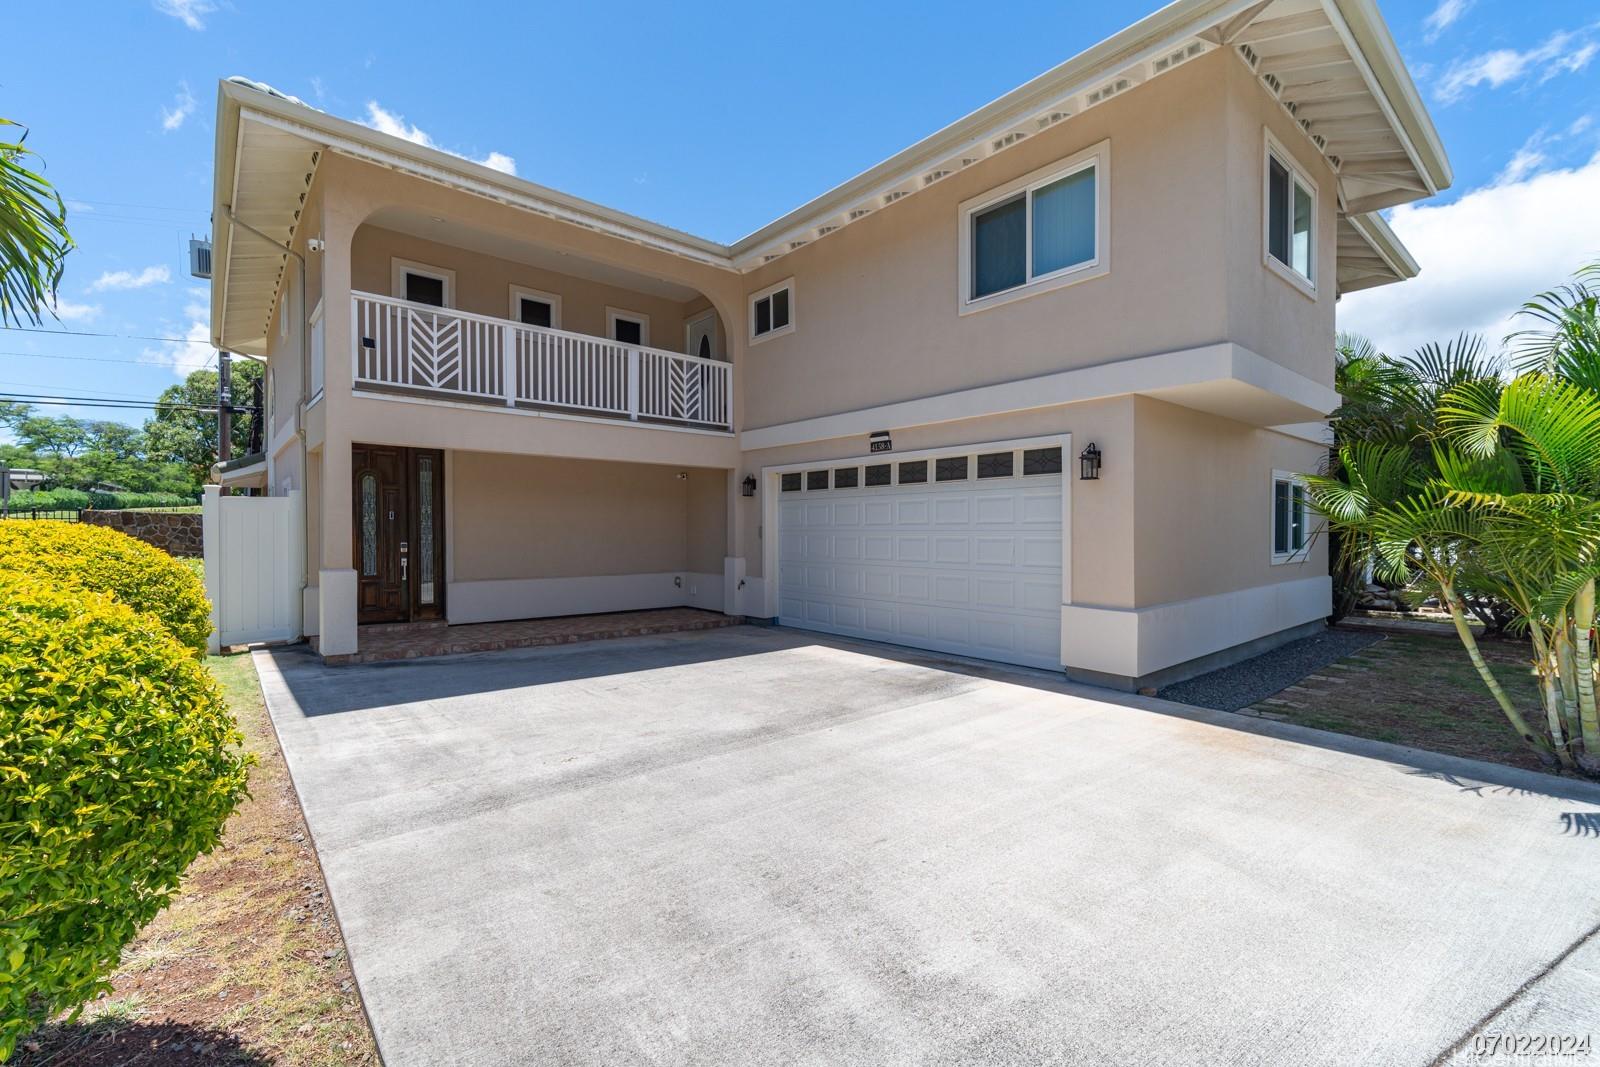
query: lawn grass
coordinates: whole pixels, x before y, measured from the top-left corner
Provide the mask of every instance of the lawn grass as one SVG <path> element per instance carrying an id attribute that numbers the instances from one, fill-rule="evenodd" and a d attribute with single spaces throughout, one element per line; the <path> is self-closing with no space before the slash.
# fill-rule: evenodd
<path id="1" fill-rule="evenodd" d="M 220 848 L 191 865 L 174 900 L 125 951 L 110 993 L 90 1005 L 78 1022 L 49 1026 L 22 1041 L 15 1062 L 29 1067 L 128 1064 L 282 1064 L 297 1067 L 343 1067 L 379 1063 L 320 870 L 262 699 L 250 655 L 210 657 L 207 662 L 223 687 L 249 749 L 259 761 L 250 778 L 251 796 L 231 818 Z"/>
<path id="2" fill-rule="evenodd" d="M 1446 635 L 1390 634 L 1385 639 L 1317 673 L 1252 709 L 1300 725 L 1535 770 L 1547 770 L 1514 731 L 1485 686 L 1458 639 Z M 1479 645 L 1497 680 L 1530 722 L 1541 722 L 1543 714 L 1530 660 L 1530 645 L 1523 641 L 1485 639 Z"/>

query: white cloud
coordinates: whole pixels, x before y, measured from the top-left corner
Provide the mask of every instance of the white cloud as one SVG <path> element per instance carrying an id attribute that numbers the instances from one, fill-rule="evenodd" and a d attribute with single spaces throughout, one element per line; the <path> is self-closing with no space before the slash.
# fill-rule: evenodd
<path id="1" fill-rule="evenodd" d="M 407 123 L 403 116 L 387 110 L 375 101 L 369 101 L 367 105 L 368 116 L 363 124 L 378 131 L 427 147 L 469 159 L 473 158 L 444 147 L 433 140 L 431 136 L 417 126 Z M 472 160 L 483 165 L 510 175 L 516 175 L 516 166 L 514 158 L 501 152 L 492 151 L 485 158 Z"/>
<path id="2" fill-rule="evenodd" d="M 1390 355 L 1407 355 L 1429 341 L 1443 342 L 1463 332 L 1482 333 L 1494 348 L 1508 332 L 1527 327 L 1515 318 L 1519 306 L 1529 298 L 1566 280 L 1578 267 L 1600 259 L 1600 213 L 1591 208 L 1600 201 L 1600 153 L 1579 166 L 1548 171 L 1475 189 L 1449 205 L 1406 205 L 1393 210 L 1389 222 L 1422 266 L 1421 274 L 1411 281 L 1350 294 L 1339 303 L 1338 328 L 1365 334 Z"/>
<path id="3" fill-rule="evenodd" d="M 1547 161 L 1547 156 L 1531 143 L 1525 145 L 1517 151 L 1495 179 L 1493 184 L 1500 185 L 1519 182 L 1540 169 Z"/>
<path id="4" fill-rule="evenodd" d="M 513 157 L 496 151 L 491 151 L 486 158 L 479 162 L 492 169 L 511 175 L 516 175 L 516 165 Z"/>
<path id="5" fill-rule="evenodd" d="M 186 82 L 180 82 L 180 88 L 174 99 L 172 108 L 162 108 L 162 127 L 164 132 L 171 132 L 180 128 L 196 108 L 196 102 Z"/>
<path id="6" fill-rule="evenodd" d="M 64 322 L 73 322 L 90 320 L 99 314 L 102 308 L 98 305 L 73 302 L 65 298 L 57 297 L 53 303 L 45 305 L 46 310 L 53 313 L 56 318 Z"/>
<path id="7" fill-rule="evenodd" d="M 215 351 L 211 344 L 209 326 L 209 306 L 196 300 L 186 305 L 183 312 L 188 321 L 186 326 L 181 328 L 184 341 L 167 341 L 143 349 L 139 356 L 140 361 L 170 368 L 179 379 L 183 378 L 194 371 L 205 367 L 210 363 Z"/>
<path id="8" fill-rule="evenodd" d="M 1435 88 L 1434 95 L 1441 102 L 1452 103 L 1462 98 L 1472 89 L 1485 84 L 1492 88 L 1533 78 L 1542 83 L 1564 73 L 1574 73 L 1583 69 L 1600 50 L 1600 45 L 1590 39 L 1593 26 L 1576 31 L 1560 31 L 1530 50 L 1499 49 L 1456 61 L 1450 65 Z"/>
<path id="9" fill-rule="evenodd" d="M 1430 43 L 1437 39 L 1444 31 L 1461 18 L 1472 5 L 1475 0 L 1441 0 L 1424 21 L 1425 39 Z"/>
<path id="10" fill-rule="evenodd" d="M 216 11 L 216 5 L 210 0 L 154 0 L 154 7 L 158 11 L 178 19 L 190 29 L 198 31 L 204 29 L 204 16 Z"/>
<path id="11" fill-rule="evenodd" d="M 170 269 L 165 265 L 156 265 L 145 268 L 137 273 L 125 270 L 104 273 L 89 286 L 89 291 L 122 290 L 129 290 L 145 288 L 153 285 L 168 283 L 171 279 Z"/>

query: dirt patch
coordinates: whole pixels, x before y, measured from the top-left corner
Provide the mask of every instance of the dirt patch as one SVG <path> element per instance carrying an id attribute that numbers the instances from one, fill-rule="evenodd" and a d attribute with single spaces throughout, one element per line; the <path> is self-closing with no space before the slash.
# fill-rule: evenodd
<path id="1" fill-rule="evenodd" d="M 1517 736 L 1490 695 L 1459 641 L 1452 637 L 1417 634 L 1389 634 L 1383 640 L 1303 678 L 1244 712 L 1311 727 L 1533 770 L 1548 770 Z M 1532 722 L 1543 716 L 1531 664 L 1531 648 L 1525 641 L 1485 639 L 1479 642 L 1486 661 L 1512 700 Z"/>
<path id="2" fill-rule="evenodd" d="M 319 867 L 248 656 L 210 658 L 209 664 L 224 686 L 248 746 L 260 761 L 250 780 L 251 797 L 230 820 L 222 845 L 190 866 L 177 897 L 126 950 L 110 993 L 88 1006 L 78 1022 L 53 1024 L 22 1040 L 14 1063 L 33 1067 L 232 1064 L 283 1064 L 298 1067 L 341 1067 L 379 1063 Z"/>

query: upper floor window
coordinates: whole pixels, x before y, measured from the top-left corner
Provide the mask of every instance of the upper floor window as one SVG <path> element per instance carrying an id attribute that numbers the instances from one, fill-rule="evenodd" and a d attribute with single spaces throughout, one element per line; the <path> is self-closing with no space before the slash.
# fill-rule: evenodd
<path id="1" fill-rule="evenodd" d="M 392 262 L 392 291 L 395 296 L 409 302 L 440 307 L 453 307 L 455 272 L 447 269 L 395 258 Z"/>
<path id="2" fill-rule="evenodd" d="M 750 295 L 751 342 L 755 342 L 792 331 L 794 327 L 793 298 L 794 283 L 792 277 Z"/>
<path id="3" fill-rule="evenodd" d="M 1287 152 L 1269 134 L 1265 159 L 1265 242 L 1266 263 L 1302 286 L 1314 286 L 1315 224 L 1316 188 L 1309 178 L 1294 166 Z"/>
<path id="4" fill-rule="evenodd" d="M 555 294 L 513 285 L 510 289 L 510 316 L 514 321 L 529 325 L 556 329 L 560 328 L 561 297 Z"/>
<path id="5" fill-rule="evenodd" d="M 1297 475 L 1280 471 L 1273 471 L 1273 545 L 1272 562 L 1277 563 L 1303 561 L 1309 541 L 1308 502 L 1305 484 Z"/>
<path id="6" fill-rule="evenodd" d="M 650 342 L 649 333 L 649 315 L 612 307 L 606 307 L 606 314 L 608 335 L 613 340 L 626 345 L 648 346 Z"/>
<path id="7" fill-rule="evenodd" d="M 966 313 L 1102 275 L 1110 268 L 1105 244 L 1108 221 L 1109 141 L 1102 143 L 961 205 L 961 312 Z"/>

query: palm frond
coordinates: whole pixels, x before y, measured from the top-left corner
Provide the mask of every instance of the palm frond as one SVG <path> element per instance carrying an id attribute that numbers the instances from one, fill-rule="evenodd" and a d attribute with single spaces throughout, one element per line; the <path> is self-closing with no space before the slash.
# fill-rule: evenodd
<path id="1" fill-rule="evenodd" d="M 17 142 L 0 143 L 0 325 L 39 324 L 43 312 L 53 309 L 65 255 L 74 247 L 66 226 L 66 209 L 62 199 L 42 176 L 26 165 L 37 156 L 22 146 L 28 132 L 24 129 Z M 16 122 L 0 117 L 0 126 L 18 126 Z"/>

